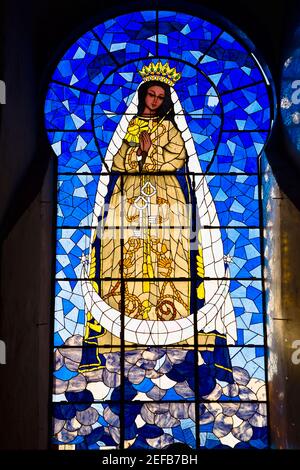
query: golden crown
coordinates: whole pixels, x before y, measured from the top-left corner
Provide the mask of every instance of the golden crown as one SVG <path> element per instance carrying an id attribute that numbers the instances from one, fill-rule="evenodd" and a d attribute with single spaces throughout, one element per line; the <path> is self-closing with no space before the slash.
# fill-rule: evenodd
<path id="1" fill-rule="evenodd" d="M 175 68 L 170 68 L 168 63 L 163 65 L 160 61 L 155 64 L 151 62 L 148 66 L 145 65 L 139 73 L 141 76 L 144 82 L 155 80 L 160 81 L 166 83 L 171 86 L 172 86 L 181 78 L 181 74 L 177 72 Z"/>

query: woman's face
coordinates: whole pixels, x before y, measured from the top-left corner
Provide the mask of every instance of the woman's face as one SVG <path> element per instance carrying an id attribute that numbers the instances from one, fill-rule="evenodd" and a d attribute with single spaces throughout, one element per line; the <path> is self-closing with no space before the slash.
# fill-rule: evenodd
<path id="1" fill-rule="evenodd" d="M 145 111 L 150 113 L 151 114 L 155 113 L 163 103 L 165 96 L 165 90 L 161 87 L 157 85 L 155 85 L 148 88 L 147 93 L 145 99 Z"/>

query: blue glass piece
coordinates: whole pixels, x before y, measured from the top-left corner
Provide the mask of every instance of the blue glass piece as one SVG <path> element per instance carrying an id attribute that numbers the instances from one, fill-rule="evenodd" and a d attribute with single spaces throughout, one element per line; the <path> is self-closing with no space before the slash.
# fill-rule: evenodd
<path id="1" fill-rule="evenodd" d="M 196 442 L 194 432 L 194 428 L 193 426 L 193 430 L 188 428 L 187 428 L 183 430 L 184 438 L 184 443 L 188 446 L 192 448 L 195 448 L 196 446 Z"/>
<path id="2" fill-rule="evenodd" d="M 66 399 L 70 402 L 80 402 L 89 403 L 91 404 L 94 400 L 93 394 L 88 390 L 83 390 L 85 391 L 75 392 L 65 392 Z"/>
<path id="3" fill-rule="evenodd" d="M 173 435 L 176 441 L 183 442 L 184 440 L 184 434 L 182 429 L 180 425 L 179 425 L 175 427 L 174 427 L 172 431 L 173 431 Z"/>
<path id="4" fill-rule="evenodd" d="M 71 371 L 65 366 L 64 366 L 58 370 L 54 372 L 54 376 L 59 379 L 62 380 L 67 381 L 74 377 L 78 375 L 78 372 Z"/>
<path id="5" fill-rule="evenodd" d="M 135 438 L 138 432 L 137 427 L 135 423 L 134 423 L 129 426 L 127 424 L 125 427 L 124 439 L 126 440 L 130 440 Z"/>
<path id="6" fill-rule="evenodd" d="M 56 419 L 63 420 L 69 420 L 73 418 L 76 414 L 76 409 L 74 405 L 68 404 L 67 405 L 61 404 L 54 404 L 53 411 L 53 415 Z"/>
<path id="7" fill-rule="evenodd" d="M 262 130 L 269 131 L 271 122 L 270 113 L 270 107 L 268 91 L 264 82 L 253 86 L 237 90 L 233 90 L 225 94 L 221 95 L 224 112 L 224 130 L 243 130 L 241 131 Z"/>
<path id="8" fill-rule="evenodd" d="M 204 364 L 199 367 L 199 393 L 201 397 L 203 397 L 209 395 L 215 387 L 216 384 L 214 375 L 213 377 L 211 368 Z"/>
<path id="9" fill-rule="evenodd" d="M 215 423 L 201 424 L 201 419 L 200 421 L 200 429 L 202 433 L 207 432 L 212 432 L 214 424 Z"/>
<path id="10" fill-rule="evenodd" d="M 267 140 L 267 132 L 237 132 L 223 132 L 221 138 L 213 163 L 208 172 L 215 173 L 221 172 L 252 173 L 258 173 L 258 158 Z"/>
<path id="11" fill-rule="evenodd" d="M 59 346 L 63 345 L 64 343 L 64 342 L 59 333 L 58 332 L 54 332 L 54 345 Z"/>
<path id="12" fill-rule="evenodd" d="M 97 173 L 101 171 L 103 155 L 100 155 L 94 138 L 94 134 L 90 132 L 55 132 L 48 132 L 48 137 L 53 150 L 57 156 L 58 168 L 58 173 L 64 173 L 69 172 L 74 173 L 78 172 L 87 173 Z"/>
<path id="13" fill-rule="evenodd" d="M 241 401 L 239 397 L 240 396 L 233 396 L 235 397 L 229 396 L 222 394 L 219 399 L 220 402 L 239 402 Z"/>
<path id="14" fill-rule="evenodd" d="M 264 439 L 266 437 L 267 431 L 267 427 L 265 426 L 263 427 L 253 426 L 253 434 L 252 438 L 253 440 L 260 439 Z"/>
<path id="15" fill-rule="evenodd" d="M 146 438 L 153 438 L 161 436 L 163 434 L 163 430 L 160 428 L 154 425 L 149 424 L 145 424 L 145 425 L 141 427 L 139 432 L 140 432 L 141 435 Z"/>
<path id="16" fill-rule="evenodd" d="M 144 378 L 139 384 L 133 384 L 133 387 L 137 390 L 145 393 L 149 391 L 154 387 L 154 383 L 149 379 L 148 378 Z"/>
<path id="17" fill-rule="evenodd" d="M 89 226 L 92 222 L 92 217 L 98 177 L 90 175 L 79 175 L 75 176 L 65 175 L 60 175 L 58 181 L 58 203 L 57 226 Z"/>
<path id="18" fill-rule="evenodd" d="M 131 446 L 131 449 L 144 449 L 142 450 L 148 449 L 152 449 L 152 447 L 147 443 L 146 439 L 139 435 L 138 435 L 134 442 Z"/>
<path id="19" fill-rule="evenodd" d="M 181 73 L 181 77 L 174 87 L 184 111 L 188 114 L 193 114 L 201 116 L 210 115 L 214 114 L 219 116 L 221 113 L 221 107 L 218 92 L 214 84 L 210 81 L 196 69 L 187 64 L 179 62 L 175 60 L 170 60 L 169 63 L 170 67 L 175 67 L 177 72 Z"/>
<path id="20" fill-rule="evenodd" d="M 201 433 L 200 436 L 201 447 L 205 447 L 209 449 L 212 449 L 216 447 L 220 442 L 213 433 L 209 432 L 206 433 Z M 201 437 L 204 434 L 206 439 L 202 442 Z"/>
<path id="21" fill-rule="evenodd" d="M 249 378 L 246 380 L 250 380 L 250 378 L 254 378 L 260 381 L 262 387 L 265 383 L 266 378 L 265 375 L 264 348 L 265 347 L 259 346 L 252 348 L 245 347 L 238 348 L 240 347 L 229 347 L 230 351 L 231 360 L 233 371 L 237 368 L 239 368 L 244 371 L 245 371 Z M 251 402 L 255 398 L 246 390 L 240 397 L 242 401 L 250 398 Z M 252 390 L 254 396 L 256 392 Z"/>
<path id="22" fill-rule="evenodd" d="M 221 129 L 221 117 L 217 115 L 211 115 L 213 116 L 206 115 L 202 117 L 197 114 L 186 115 L 186 122 L 191 133 L 193 140 L 194 146 L 200 162 L 202 172 L 207 171 L 208 166 L 213 159 L 219 142 Z"/>
<path id="23" fill-rule="evenodd" d="M 81 281 L 75 282 L 73 286 L 71 281 L 57 281 L 56 284 L 55 313 L 55 322 L 58 326 L 58 332 L 54 338 L 54 346 L 60 346 L 64 344 L 67 339 L 74 335 L 78 335 L 83 336 L 84 330 L 85 315 L 84 308 L 84 301 L 82 295 Z"/>
<path id="24" fill-rule="evenodd" d="M 87 93 L 54 83 L 51 83 L 48 90 L 45 109 L 45 125 L 47 129 L 70 130 L 85 130 L 92 129 L 91 116 L 92 112 L 93 94 Z"/>
<path id="25" fill-rule="evenodd" d="M 260 242 L 260 234 L 259 229 L 240 229 L 221 229 L 221 234 L 223 242 L 224 255 L 229 255 L 230 258 L 229 263 L 230 278 L 239 277 L 243 278 L 248 277 L 254 277 L 251 273 L 255 268 L 260 267 L 261 263 Z M 237 208 L 243 213 L 244 211 L 244 206 L 241 209 Z M 249 238 L 250 230 L 252 235 L 251 240 Z"/>
<path id="26" fill-rule="evenodd" d="M 159 33 L 158 40 L 158 56 L 168 56 L 174 58 L 179 58 L 191 64 L 197 64 L 211 44 L 221 32 L 220 28 L 204 20 L 184 13 L 168 12 L 158 12 L 158 29 Z"/>
<path id="27" fill-rule="evenodd" d="M 101 82 L 116 66 L 115 62 L 112 57 L 108 54 L 106 49 L 97 36 L 91 30 L 80 38 L 70 47 L 61 60 L 54 73 L 52 79 L 67 85 L 73 86 L 80 89 L 85 89 L 95 93 L 98 87 Z"/>
<path id="28" fill-rule="evenodd" d="M 110 114 L 124 114 L 127 110 L 128 106 L 130 103 L 138 86 L 142 80 L 138 72 L 144 66 L 144 61 L 139 61 L 127 65 L 121 68 L 106 81 L 102 85 L 99 89 L 96 97 L 94 110 L 95 118 L 95 128 L 104 124 L 101 121 L 103 115 L 111 119 L 111 122 L 118 124 L 120 118 L 112 116 Z M 116 126 L 110 129 L 114 130 Z"/>
<path id="29" fill-rule="evenodd" d="M 75 279 L 82 277 L 82 268 L 81 257 L 84 255 L 88 255 L 89 251 L 90 243 L 91 230 L 75 229 L 58 229 L 57 234 L 56 257 L 56 277 L 60 279 L 67 278 Z"/>
<path id="30" fill-rule="evenodd" d="M 216 175 L 207 177 L 208 184 L 213 197 L 214 198 L 219 220 L 219 224 L 222 226 L 246 226 L 259 226 L 259 222 L 258 185 L 257 176 L 248 176 L 244 175 L 234 176 L 229 175 L 225 176 Z M 224 194 L 228 197 L 224 201 Z M 221 189 L 221 198 L 217 196 L 219 195 Z M 218 225 L 217 221 L 214 225 Z"/>
<path id="31" fill-rule="evenodd" d="M 264 449 L 268 447 L 268 442 L 267 435 L 264 441 L 258 440 L 253 440 L 253 438 L 250 442 L 251 447 L 259 449 Z"/>
<path id="32" fill-rule="evenodd" d="M 119 16 L 102 24 L 95 27 L 94 30 L 97 35 L 105 47 L 111 54 L 117 62 L 121 65 L 128 61 L 136 59 L 150 57 L 156 55 L 156 35 L 157 31 L 156 24 L 156 15 L 155 11 L 149 11 L 147 12 L 135 12 L 128 14 Z"/>
<path id="33" fill-rule="evenodd" d="M 256 82 L 265 80 L 256 62 L 249 52 L 227 32 L 223 32 L 209 50 L 207 54 L 201 58 L 199 66 L 204 73 L 218 81 L 218 87 L 221 93 L 232 90 L 234 88 L 246 87 Z"/>

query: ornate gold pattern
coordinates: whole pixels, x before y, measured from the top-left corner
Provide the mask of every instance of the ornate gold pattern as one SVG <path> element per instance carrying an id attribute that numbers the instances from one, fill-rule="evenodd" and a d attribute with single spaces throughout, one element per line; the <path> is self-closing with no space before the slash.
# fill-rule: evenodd
<path id="1" fill-rule="evenodd" d="M 160 81 L 166 83 L 171 86 L 172 86 L 181 78 L 181 74 L 177 72 L 175 68 L 170 68 L 169 63 L 163 65 L 159 60 L 155 65 L 152 61 L 148 66 L 145 65 L 139 73 L 143 79 L 143 81 L 148 81 L 155 80 Z"/>
<path id="2" fill-rule="evenodd" d="M 116 310 L 121 310 L 121 265 L 123 268 L 124 284 L 124 298 L 125 314 L 133 318 L 149 320 L 174 320 L 190 315 L 190 281 L 177 281 L 172 278 L 190 278 L 190 213 L 186 211 L 186 201 L 178 180 L 173 173 L 184 165 L 186 157 L 185 146 L 180 133 L 170 121 L 165 120 L 157 125 L 157 119 L 145 119 L 145 127 L 138 119 L 139 130 L 133 126 L 138 124 L 135 117 L 128 128 L 137 132 L 147 127 L 152 143 L 144 164 L 141 175 L 135 175 L 138 167 L 137 147 L 130 146 L 125 140 L 115 156 L 113 162 L 113 171 L 129 173 L 123 177 L 123 192 L 125 200 L 121 198 L 121 184 L 119 176 L 110 199 L 110 207 L 104 223 L 108 233 L 101 241 L 100 255 L 101 277 L 99 296 Z M 201 242 L 200 238 L 197 259 L 198 274 L 203 272 L 203 264 Z M 121 251 L 120 232 L 112 231 L 111 227 L 122 227 L 124 240 L 123 247 L 123 259 L 121 262 Z M 91 260 L 91 273 L 95 272 L 94 248 Z M 204 288 L 199 295 L 204 298 Z M 161 170 L 169 174 L 160 174 Z"/>

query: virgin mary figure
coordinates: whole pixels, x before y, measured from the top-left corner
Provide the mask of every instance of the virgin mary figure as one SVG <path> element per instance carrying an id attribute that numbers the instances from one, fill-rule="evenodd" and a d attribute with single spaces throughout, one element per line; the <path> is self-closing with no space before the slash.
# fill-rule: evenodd
<path id="1" fill-rule="evenodd" d="M 224 254 L 217 213 L 188 128 L 183 110 L 174 87 L 181 75 L 167 64 L 158 63 L 143 67 L 140 73 L 142 81 L 116 130 L 108 148 L 98 186 L 93 217 L 93 226 L 98 226 L 92 232 L 89 257 L 83 260 L 82 289 L 85 301 L 86 317 L 84 344 L 80 372 L 85 372 L 104 367 L 105 359 L 101 351 L 101 344 L 116 344 L 115 339 L 121 337 L 121 324 L 124 344 L 147 348 L 169 345 L 197 347 L 201 357 L 199 365 L 204 363 L 213 369 L 213 376 L 232 383 L 232 375 L 228 345 L 236 343 L 236 322 L 229 291 L 228 261 Z"/>

